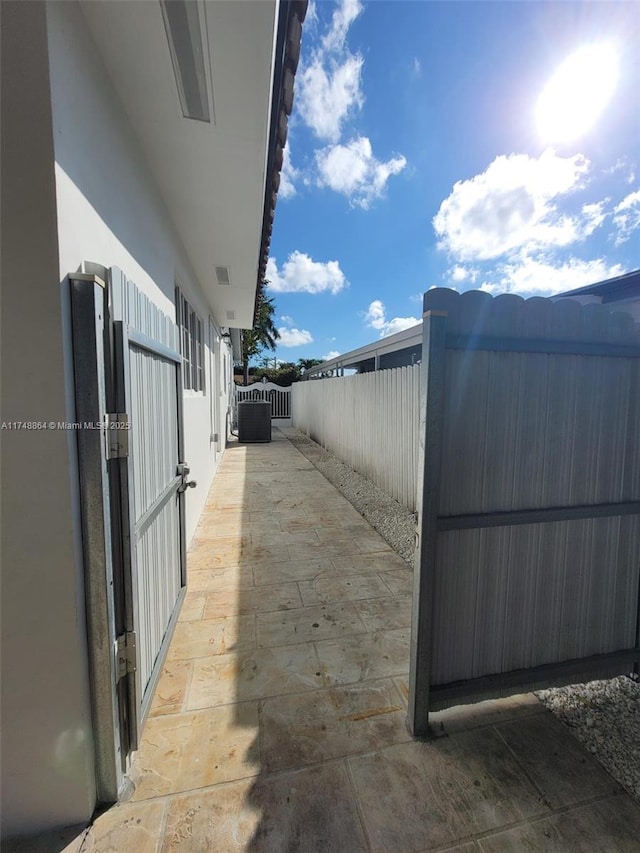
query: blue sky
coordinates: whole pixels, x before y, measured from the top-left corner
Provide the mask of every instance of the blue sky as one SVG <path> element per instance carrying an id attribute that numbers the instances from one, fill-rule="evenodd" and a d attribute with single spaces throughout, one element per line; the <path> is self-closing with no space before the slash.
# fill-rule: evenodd
<path id="1" fill-rule="evenodd" d="M 267 274 L 281 337 L 275 357 L 284 360 L 332 357 L 414 324 L 421 317 L 422 293 L 435 285 L 542 297 L 640 268 L 640 5 L 634 2 L 407 2 L 400 0 L 312 2 L 303 29 L 303 44 Z M 599 103 L 602 111 L 585 124 Z"/>

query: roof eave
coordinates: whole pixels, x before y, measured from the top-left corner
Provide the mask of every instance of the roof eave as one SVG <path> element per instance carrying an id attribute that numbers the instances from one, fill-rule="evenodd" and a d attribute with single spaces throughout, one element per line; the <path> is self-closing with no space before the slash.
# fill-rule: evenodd
<path id="1" fill-rule="evenodd" d="M 254 323 L 256 317 L 258 297 L 265 278 L 279 186 L 284 154 L 288 131 L 288 118 L 292 111 L 294 92 L 294 80 L 300 56 L 302 26 L 307 12 L 308 0 L 281 0 L 280 4 L 276 40 L 270 126 L 268 148 L 260 251 L 258 264 L 254 313 Z"/>

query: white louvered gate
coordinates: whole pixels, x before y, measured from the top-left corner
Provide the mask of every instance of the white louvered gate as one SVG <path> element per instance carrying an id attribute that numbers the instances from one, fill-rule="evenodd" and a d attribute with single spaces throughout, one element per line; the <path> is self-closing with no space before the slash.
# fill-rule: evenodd
<path id="1" fill-rule="evenodd" d="M 159 309 L 116 267 L 101 274 L 85 272 L 70 275 L 76 416 L 81 427 L 77 431 L 80 504 L 95 763 L 98 800 L 107 803 L 117 799 L 131 752 L 137 748 L 142 728 L 186 589 L 186 549 L 183 500 L 189 472 L 183 457 L 182 362 L 175 321 Z"/>
<path id="2" fill-rule="evenodd" d="M 125 635 L 134 637 L 136 669 L 128 673 L 128 708 L 130 748 L 135 750 L 172 633 L 186 585 L 186 553 L 184 527 L 184 496 L 189 470 L 184 461 L 182 410 L 182 358 L 176 347 L 177 331 L 174 322 L 148 301 L 131 282 L 120 280 L 120 289 L 112 271 L 114 306 L 114 332 L 116 404 L 118 413 L 125 413 L 128 424 L 128 451 L 120 460 L 120 496 Z"/>

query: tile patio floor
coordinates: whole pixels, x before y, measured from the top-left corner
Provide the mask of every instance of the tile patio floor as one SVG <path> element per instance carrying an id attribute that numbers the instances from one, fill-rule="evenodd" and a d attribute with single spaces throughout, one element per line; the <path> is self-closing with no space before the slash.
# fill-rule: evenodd
<path id="1" fill-rule="evenodd" d="M 455 851 L 491 853 L 510 851 L 623 851 L 640 852 L 640 808 L 531 694 L 438 713 L 449 736 L 426 743 L 413 741 L 405 726 L 410 613 L 411 571 L 333 486 L 277 431 L 269 445 L 230 445 L 224 457 L 189 555 L 189 589 L 133 770 L 134 792 L 130 800 L 101 815 L 90 830 L 68 847 L 69 853 L 141 853 L 267 851 L 275 853 Z"/>

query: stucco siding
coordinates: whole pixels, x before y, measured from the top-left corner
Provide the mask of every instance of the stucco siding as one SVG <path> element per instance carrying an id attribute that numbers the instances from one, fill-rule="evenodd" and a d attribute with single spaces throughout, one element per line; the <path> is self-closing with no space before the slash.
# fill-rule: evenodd
<path id="1" fill-rule="evenodd" d="M 206 347 L 210 347 L 209 334 L 209 307 L 146 164 L 144 156 L 107 73 L 79 5 L 59 2 L 48 6 L 52 96 L 56 167 L 57 210 L 59 225 L 60 281 L 88 260 L 106 267 L 117 266 L 160 309 L 175 319 L 175 286 L 177 282 L 202 321 Z M 211 377 L 207 374 L 206 393 L 186 392 L 184 400 L 185 448 L 192 475 L 199 487 L 188 491 L 186 506 L 187 538 L 192 539 L 220 455 L 210 440 L 210 409 Z M 205 351 L 206 370 L 210 362 Z"/>
<path id="2" fill-rule="evenodd" d="M 209 326 L 210 309 L 149 172 L 142 151 L 117 98 L 79 6 L 74 3 L 6 2 L 0 4 L 2 19 L 3 136 L 2 177 L 3 234 L 2 355 L 2 421 L 74 422 L 75 414 L 68 276 L 86 262 L 118 268 L 160 309 L 175 319 L 174 287 L 177 281 L 202 321 L 205 343 L 206 393 L 185 392 L 185 445 L 192 478 L 199 484 L 186 495 L 187 539 L 192 537 L 221 454 L 213 435 L 224 431 L 227 397 L 220 395 L 218 429 L 212 422 L 209 346 L 214 346 L 216 371 L 220 371 L 228 348 L 217 326 Z M 88 821 L 96 804 L 88 672 L 76 436 L 72 430 L 3 430 L 2 465 L 2 835 L 28 834 Z"/>
<path id="3" fill-rule="evenodd" d="M 2 431 L 2 831 L 4 836 L 87 820 L 95 802 L 79 534 L 72 487 L 74 437 L 62 430 L 36 429 Z M 58 267 L 52 121 L 49 100 L 45 9 L 42 3 L 0 3 L 2 18 L 2 195 L 3 245 L 2 268 L 2 421 L 68 421 L 62 314 Z"/>

